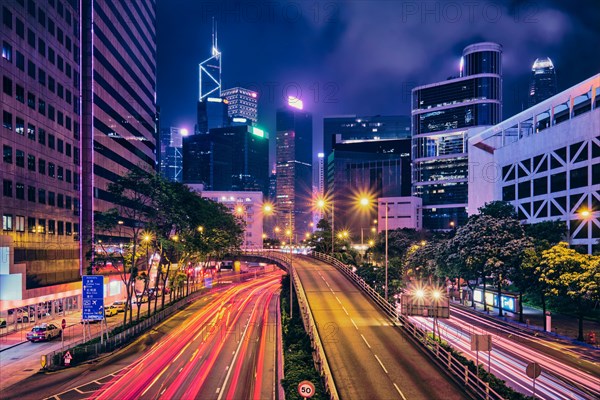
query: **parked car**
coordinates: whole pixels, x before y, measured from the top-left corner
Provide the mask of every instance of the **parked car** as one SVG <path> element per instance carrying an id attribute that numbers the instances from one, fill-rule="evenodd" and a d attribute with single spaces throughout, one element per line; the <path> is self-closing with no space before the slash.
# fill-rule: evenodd
<path id="1" fill-rule="evenodd" d="M 26 337 L 29 341 L 33 342 L 38 341 L 50 340 L 56 337 L 60 337 L 62 333 L 62 330 L 53 324 L 44 324 L 37 326 L 33 327 L 31 331 L 27 333 Z"/>
<path id="2" fill-rule="evenodd" d="M 117 312 L 124 312 L 125 310 L 126 301 L 124 300 L 120 300 L 113 302 L 114 303 L 110 306 L 114 306 L 117 310 Z"/>
<path id="3" fill-rule="evenodd" d="M 17 323 L 25 323 L 34 322 L 35 320 L 35 315 L 32 313 L 28 315 L 27 313 L 22 313 L 17 316 Z"/>
<path id="4" fill-rule="evenodd" d="M 118 306 L 112 305 L 105 307 L 105 317 L 110 317 L 116 315 L 119 311 L 117 307 Z"/>

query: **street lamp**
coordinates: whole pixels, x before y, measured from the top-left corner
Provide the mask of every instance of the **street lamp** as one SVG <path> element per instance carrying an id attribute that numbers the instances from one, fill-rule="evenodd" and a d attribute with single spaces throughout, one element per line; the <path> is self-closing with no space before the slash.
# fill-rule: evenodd
<path id="1" fill-rule="evenodd" d="M 383 203 L 385 206 L 385 280 L 384 297 L 387 303 L 388 299 L 388 207 L 388 200 Z"/>
<path id="2" fill-rule="evenodd" d="M 335 223 L 334 214 L 334 201 L 335 200 L 331 199 L 331 237 L 332 243 L 331 256 L 333 257 L 334 254 L 335 238 L 334 221 Z M 317 208 L 323 212 L 324 212 L 327 206 L 327 200 L 324 198 L 318 198 L 315 204 Z"/>

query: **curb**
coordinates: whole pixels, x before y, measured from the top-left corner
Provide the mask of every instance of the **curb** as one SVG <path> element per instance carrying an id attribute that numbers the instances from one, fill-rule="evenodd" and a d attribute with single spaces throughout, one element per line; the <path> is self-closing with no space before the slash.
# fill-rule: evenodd
<path id="1" fill-rule="evenodd" d="M 0 349 L 0 353 L 4 351 L 8 350 L 14 347 L 27 343 L 27 341 L 24 341 L 17 343 L 4 348 Z"/>

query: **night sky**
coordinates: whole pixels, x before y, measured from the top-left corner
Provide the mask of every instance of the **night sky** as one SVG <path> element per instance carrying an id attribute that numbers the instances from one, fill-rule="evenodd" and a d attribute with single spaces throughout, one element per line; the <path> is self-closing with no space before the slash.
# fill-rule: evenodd
<path id="1" fill-rule="evenodd" d="M 503 60 L 504 119 L 519 112 L 525 102 L 531 66 L 536 57 L 549 56 L 557 69 L 559 91 L 600 72 L 600 1 L 594 1 L 426 1 L 375 0 L 345 1 L 234 1 L 158 0 L 158 104 L 161 109 L 161 127 L 178 126 L 193 129 L 198 91 L 198 64 L 210 55 L 213 15 L 218 22 L 218 43 L 222 56 L 223 88 L 242 86 L 259 91 L 259 125 L 267 129 L 274 138 L 276 108 L 283 104 L 288 95 L 297 95 L 314 115 L 315 151 L 322 148 L 322 116 L 347 114 L 368 115 L 408 115 L 410 111 L 410 90 L 415 86 L 436 82 L 458 74 L 459 60 L 465 45 L 480 41 L 493 41 L 504 45 Z"/>

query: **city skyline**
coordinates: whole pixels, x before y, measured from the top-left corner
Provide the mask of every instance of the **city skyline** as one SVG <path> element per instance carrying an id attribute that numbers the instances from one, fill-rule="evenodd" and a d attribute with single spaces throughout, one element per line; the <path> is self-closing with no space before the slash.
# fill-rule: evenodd
<path id="1" fill-rule="evenodd" d="M 408 3 L 381 2 L 377 8 L 358 2 L 344 4 L 321 2 L 306 4 L 290 2 L 266 4 L 218 2 L 180 2 L 176 7 L 159 3 L 158 32 L 170 32 L 158 37 L 158 102 L 163 120 L 171 126 L 193 127 L 197 81 L 197 64 L 210 54 L 210 41 L 213 16 L 219 24 L 219 49 L 222 53 L 222 70 L 223 88 L 239 86 L 258 91 L 259 97 L 259 121 L 267 130 L 274 131 L 276 109 L 284 104 L 288 95 L 300 88 L 307 110 L 314 114 L 315 143 L 314 152 L 321 151 L 322 117 L 341 114 L 374 115 L 409 115 L 411 88 L 459 74 L 460 51 L 468 44 L 483 41 L 498 41 L 504 48 L 504 89 L 506 104 L 503 117 L 512 116 L 526 107 L 532 63 L 538 57 L 551 57 L 559 74 L 559 92 L 595 73 L 594 66 L 600 64 L 600 55 L 593 51 L 594 34 L 599 32 L 591 17 L 599 12 L 598 6 L 580 7 L 553 1 L 507 3 L 455 3 L 451 6 L 440 2 Z M 244 30 L 244 40 L 239 40 L 239 30 Z M 391 32 L 384 32 L 387 26 L 395 26 Z M 167 65 L 176 56 L 179 63 Z M 173 43 L 172 37 L 186 38 Z"/>

